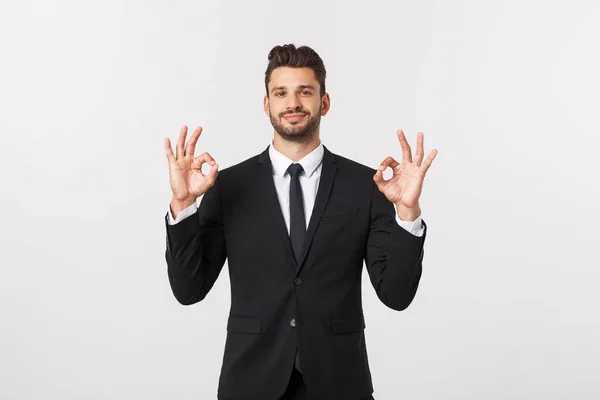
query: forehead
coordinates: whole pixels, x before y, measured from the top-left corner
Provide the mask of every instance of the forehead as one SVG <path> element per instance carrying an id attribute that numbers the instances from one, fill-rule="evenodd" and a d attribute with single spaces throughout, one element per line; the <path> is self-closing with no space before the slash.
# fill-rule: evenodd
<path id="1" fill-rule="evenodd" d="M 294 68 L 292 67 L 278 67 L 272 71 L 269 83 L 269 88 L 280 86 L 294 87 L 301 85 L 312 85 L 316 87 L 320 87 L 314 72 L 311 68 L 305 67 Z"/>

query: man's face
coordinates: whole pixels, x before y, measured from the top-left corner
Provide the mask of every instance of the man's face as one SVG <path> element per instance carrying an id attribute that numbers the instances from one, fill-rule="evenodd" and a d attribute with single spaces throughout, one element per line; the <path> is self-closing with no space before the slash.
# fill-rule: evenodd
<path id="1" fill-rule="evenodd" d="M 311 68 L 299 68 L 282 67 L 273 69 L 268 87 L 269 95 L 264 98 L 265 112 L 269 117 L 273 127 L 285 141 L 300 143 L 307 143 L 314 137 L 319 128 L 321 116 L 325 116 L 329 108 L 329 97 L 327 93 L 321 98 L 319 84 Z"/>

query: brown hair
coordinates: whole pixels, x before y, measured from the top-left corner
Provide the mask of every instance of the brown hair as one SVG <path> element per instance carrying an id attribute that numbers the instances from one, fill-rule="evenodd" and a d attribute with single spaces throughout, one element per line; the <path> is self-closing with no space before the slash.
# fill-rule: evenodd
<path id="1" fill-rule="evenodd" d="M 273 47 L 269 53 L 268 58 L 269 62 L 265 74 L 265 85 L 267 96 L 269 95 L 268 86 L 272 72 L 275 68 L 282 67 L 307 67 L 312 69 L 320 86 L 320 97 L 326 93 L 325 86 L 326 70 L 323 62 L 320 56 L 311 48 L 307 46 L 303 46 L 296 48 L 294 44 L 285 44 L 285 45 Z"/>

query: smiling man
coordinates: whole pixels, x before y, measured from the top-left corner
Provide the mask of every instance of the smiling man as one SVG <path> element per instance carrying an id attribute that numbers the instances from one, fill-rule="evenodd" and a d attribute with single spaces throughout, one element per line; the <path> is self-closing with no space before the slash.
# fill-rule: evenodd
<path id="1" fill-rule="evenodd" d="M 266 73 L 270 82 L 278 82 L 278 85 L 269 89 L 269 81 L 265 82 L 269 94 L 265 96 L 264 101 L 265 111 L 270 118 L 272 125 L 283 141 L 302 144 L 319 141 L 319 128 L 321 115 L 326 115 L 329 108 L 329 95 L 324 92 L 324 88 L 319 91 L 314 71 L 310 68 L 293 68 L 283 66 Z M 302 85 L 298 82 L 308 82 Z"/>
<path id="2" fill-rule="evenodd" d="M 265 78 L 264 109 L 274 128 L 274 139 L 263 152 L 219 172 L 217 162 L 207 151 L 196 157 L 194 151 L 203 128 L 198 127 L 186 143 L 187 127 L 182 127 L 174 155 L 169 138 L 165 138 L 165 149 L 169 164 L 172 199 L 166 216 L 168 277 L 175 297 L 181 304 L 190 305 L 203 300 L 213 286 L 227 259 L 231 286 L 231 304 L 217 399 L 226 400 L 351 400 L 372 399 L 373 388 L 366 347 L 365 324 L 361 296 L 361 275 L 365 264 L 373 287 L 382 303 L 394 310 L 403 311 L 415 297 L 421 275 L 426 226 L 421 216 L 419 200 L 425 175 L 437 153 L 434 149 L 424 161 L 423 134 L 418 132 L 415 158 L 402 131 L 397 131 L 402 153 L 402 164 L 389 156 L 375 169 L 333 153 L 320 141 L 320 120 L 330 109 L 330 97 L 325 88 L 325 67 L 319 55 L 306 45 L 298 48 L 291 44 L 272 48 Z M 390 166 L 394 175 L 388 180 L 383 180 L 383 171 Z M 201 173 L 204 162 L 212 167 L 208 174 Z M 202 196 L 199 208 L 195 201 Z"/>

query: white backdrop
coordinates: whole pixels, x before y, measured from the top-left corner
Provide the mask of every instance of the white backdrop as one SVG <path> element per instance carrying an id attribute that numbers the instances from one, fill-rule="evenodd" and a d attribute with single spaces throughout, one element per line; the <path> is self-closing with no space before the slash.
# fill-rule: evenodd
<path id="1" fill-rule="evenodd" d="M 322 120 L 321 141 L 334 152 L 375 168 L 387 155 L 402 158 L 395 131 L 402 127 L 414 149 L 417 131 L 425 131 L 425 150 L 440 149 L 425 181 L 421 205 L 429 229 L 420 288 L 412 305 L 401 313 L 384 308 L 364 274 L 364 300 L 367 342 L 377 400 L 414 399 L 596 399 L 600 397 L 598 214 L 599 74 L 600 3 L 593 1 L 371 1 L 361 5 L 345 1 L 315 2 L 219 1 L 1 1 L 0 6 L 0 94 L 1 170 L 0 399 L 215 399 L 230 297 L 227 265 L 206 300 L 191 307 L 180 306 L 171 294 L 166 273 L 164 217 L 170 197 L 163 137 L 175 142 L 181 125 L 205 127 L 196 152 L 210 151 L 223 169 L 263 151 L 274 133 L 261 107 L 268 50 L 283 43 L 312 46 L 323 58 L 328 71 L 327 88 L 332 100 L 331 112 Z"/>

